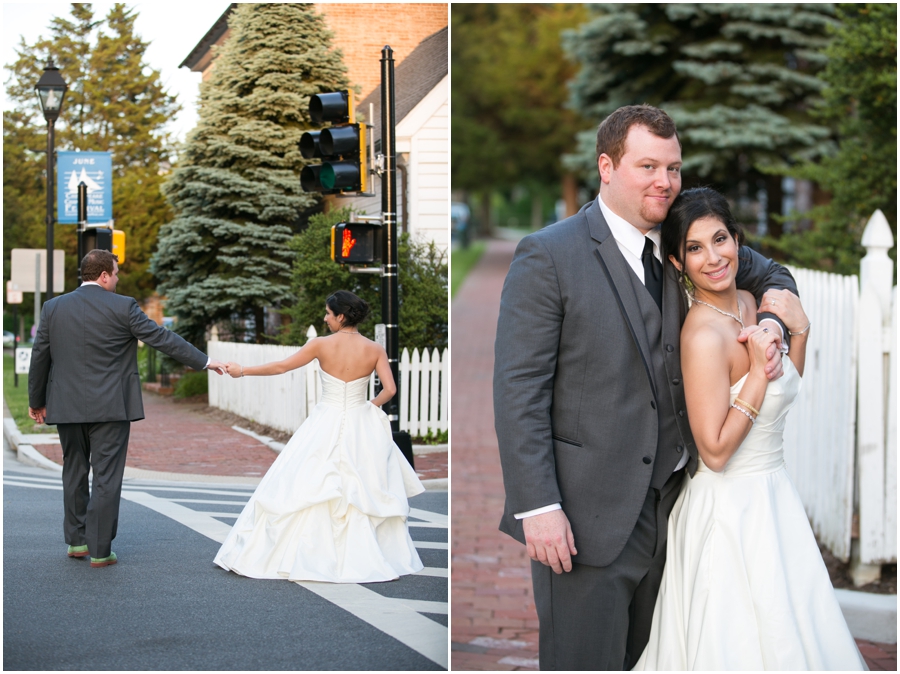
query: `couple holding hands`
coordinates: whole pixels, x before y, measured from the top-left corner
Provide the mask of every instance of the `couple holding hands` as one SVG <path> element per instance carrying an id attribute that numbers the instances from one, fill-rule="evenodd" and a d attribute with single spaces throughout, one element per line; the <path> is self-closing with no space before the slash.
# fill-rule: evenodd
<path id="1" fill-rule="evenodd" d="M 117 532 L 120 499 L 131 423 L 144 418 L 137 354 L 138 339 L 197 370 L 208 369 L 235 377 L 272 375 L 290 371 L 318 359 L 322 384 L 322 398 L 276 459 L 243 510 L 214 560 L 220 567 L 254 578 L 356 583 L 388 581 L 424 568 L 407 530 L 408 498 L 425 490 L 393 439 L 389 422 L 381 407 L 397 390 L 384 348 L 359 334 L 357 326 L 369 315 L 368 304 L 348 291 L 337 291 L 326 300 L 325 321 L 333 334 L 313 339 L 284 361 L 252 367 L 212 360 L 178 335 L 153 323 L 132 299 L 115 293 L 119 272 L 117 258 L 106 250 L 91 250 L 82 261 L 82 286 L 44 303 L 32 353 L 29 377 L 29 415 L 37 422 L 57 425 L 63 452 L 64 534 L 70 558 L 90 557 L 90 567 L 101 568 L 118 563 L 111 546 Z M 372 371 L 379 375 L 383 390 L 371 401 L 366 400 Z"/>

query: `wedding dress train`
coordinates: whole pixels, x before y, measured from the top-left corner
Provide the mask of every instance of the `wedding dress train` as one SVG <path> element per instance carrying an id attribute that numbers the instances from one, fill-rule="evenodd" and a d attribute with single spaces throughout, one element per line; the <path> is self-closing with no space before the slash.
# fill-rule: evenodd
<path id="1" fill-rule="evenodd" d="M 800 389 L 800 376 L 788 358 L 784 359 L 784 377 L 769 383 L 756 423 L 722 472 L 713 472 L 701 462 L 695 475 L 686 482 L 669 518 L 667 559 L 653 618 L 649 642 L 635 670 L 859 670 L 867 668 L 847 627 L 800 498 L 784 467 L 782 438 L 786 416 Z M 732 402 L 741 390 L 744 378 L 731 387 Z"/>
<path id="2" fill-rule="evenodd" d="M 347 383 L 320 370 L 323 397 L 281 452 L 246 505 L 213 561 L 221 567 L 251 578 L 356 583 L 388 581 L 424 568 L 407 530 L 408 498 L 425 490 L 392 438 L 390 424 L 384 412 L 366 400 L 369 376 Z"/>

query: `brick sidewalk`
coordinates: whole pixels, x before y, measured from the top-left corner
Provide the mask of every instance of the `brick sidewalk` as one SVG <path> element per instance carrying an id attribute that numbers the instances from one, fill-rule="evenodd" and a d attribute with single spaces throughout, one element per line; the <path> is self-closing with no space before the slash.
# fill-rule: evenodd
<path id="1" fill-rule="evenodd" d="M 467 278 L 452 304 L 453 363 L 451 377 L 453 396 L 452 432 L 453 476 L 451 521 L 452 607 L 451 612 L 452 670 L 508 670 L 537 668 L 538 624 L 532 597 L 529 560 L 522 545 L 497 530 L 502 513 L 504 496 L 499 458 L 493 424 L 491 381 L 493 365 L 493 350 L 500 293 L 516 243 L 491 240 L 483 257 Z"/>
<path id="2" fill-rule="evenodd" d="M 202 411 L 208 408 L 206 403 L 176 401 L 170 397 L 143 391 L 143 399 L 146 418 L 132 424 L 125 466 L 144 470 L 201 475 L 236 477 L 262 477 L 277 457 L 277 453 L 250 436 L 233 430 L 229 422 L 220 421 Z M 447 477 L 447 452 L 416 456 L 416 466 L 420 479 Z M 62 455 L 60 444 L 35 446 L 44 456 L 61 465 Z"/>
<path id="3" fill-rule="evenodd" d="M 452 369 L 453 412 L 452 417 L 453 477 L 451 520 L 452 607 L 451 612 L 452 670 L 517 670 L 538 668 L 538 627 L 530 578 L 530 563 L 523 546 L 497 530 L 503 507 L 504 493 L 496 438 L 493 427 L 492 392 L 493 347 L 500 293 L 516 244 L 491 240 L 481 261 L 471 272 L 452 303 L 453 364 Z M 896 644 L 878 644 L 857 640 L 871 671 L 897 670 Z"/>

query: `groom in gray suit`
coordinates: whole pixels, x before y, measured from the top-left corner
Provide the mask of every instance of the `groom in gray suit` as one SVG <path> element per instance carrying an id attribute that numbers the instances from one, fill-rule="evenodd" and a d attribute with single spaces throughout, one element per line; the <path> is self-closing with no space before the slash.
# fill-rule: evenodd
<path id="1" fill-rule="evenodd" d="M 74 291 L 51 299 L 43 307 L 32 353 L 29 376 L 29 415 L 39 423 L 57 424 L 63 452 L 64 531 L 69 557 L 91 556 L 91 567 L 101 567 L 117 563 L 110 544 L 116 535 L 121 489 L 131 422 L 144 418 L 137 362 L 137 343 L 139 339 L 196 370 L 211 369 L 223 374 L 224 364 L 210 359 L 175 333 L 157 325 L 141 311 L 135 299 L 115 294 L 118 277 L 117 257 L 108 251 L 96 249 L 87 254 L 82 263 L 83 284 Z M 93 493 L 89 491 L 88 473 L 93 467 Z"/>
<path id="2" fill-rule="evenodd" d="M 598 129 L 597 152 L 601 186 L 599 196 L 573 216 L 521 240 L 503 287 L 495 348 L 494 412 L 507 497 L 500 529 L 525 544 L 532 563 L 534 594 L 540 625 L 540 664 L 542 669 L 605 670 L 631 669 L 646 645 L 665 558 L 667 521 L 686 471 L 693 475 L 698 459 L 687 418 L 680 363 L 680 332 L 687 308 L 673 265 L 661 264 L 659 227 L 681 187 L 681 148 L 673 121 L 661 110 L 645 105 L 619 108 Z M 759 302 L 768 288 L 797 290 L 791 275 L 782 267 L 743 247 L 739 253 L 738 287 L 751 291 Z M 781 355 L 773 349 L 766 369 L 770 379 L 781 375 Z M 776 320 L 771 315 L 759 314 L 760 320 Z"/>

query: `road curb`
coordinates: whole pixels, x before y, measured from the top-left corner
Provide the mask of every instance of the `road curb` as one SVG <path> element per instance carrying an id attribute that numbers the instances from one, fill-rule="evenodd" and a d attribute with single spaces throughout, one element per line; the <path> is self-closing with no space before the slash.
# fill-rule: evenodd
<path id="1" fill-rule="evenodd" d="M 890 595 L 861 592 L 844 589 L 834 589 L 843 614 L 853 637 L 879 643 L 886 643 L 893 644 L 897 643 L 897 595 Z"/>

